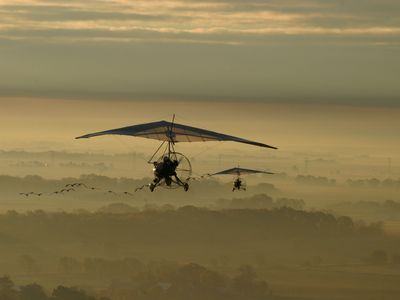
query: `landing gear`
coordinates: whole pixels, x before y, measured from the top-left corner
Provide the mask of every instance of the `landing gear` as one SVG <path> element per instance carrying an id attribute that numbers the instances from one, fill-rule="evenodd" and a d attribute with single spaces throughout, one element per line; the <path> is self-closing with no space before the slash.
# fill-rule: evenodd
<path id="1" fill-rule="evenodd" d="M 182 187 L 185 191 L 189 191 L 189 186 L 188 181 L 190 180 L 192 172 L 192 167 L 190 162 L 188 158 L 182 154 L 171 150 L 167 148 L 167 154 L 163 154 L 157 161 L 151 162 L 153 165 L 153 170 L 155 177 L 152 183 L 149 184 L 149 188 L 152 193 L 159 186 L 163 188 L 170 189 L 176 189 Z"/>
<path id="2" fill-rule="evenodd" d="M 185 192 L 187 192 L 189 189 L 189 184 L 188 183 L 184 183 L 183 186 Z"/>
<path id="3" fill-rule="evenodd" d="M 164 178 L 166 186 L 169 187 L 171 186 L 172 182 L 172 178 L 170 177 L 166 177 Z"/>
<path id="4" fill-rule="evenodd" d="M 150 191 L 153 192 L 154 192 L 155 189 L 157 185 L 158 184 L 150 183 L 149 186 Z M 183 183 L 183 185 L 182 185 L 185 192 L 187 192 L 189 189 L 189 184 L 187 183 Z"/>

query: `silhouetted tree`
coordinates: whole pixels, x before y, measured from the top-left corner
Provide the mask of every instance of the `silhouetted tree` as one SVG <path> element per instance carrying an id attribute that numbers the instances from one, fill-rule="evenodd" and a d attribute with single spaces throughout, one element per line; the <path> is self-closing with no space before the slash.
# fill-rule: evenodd
<path id="1" fill-rule="evenodd" d="M 81 270 L 81 266 L 79 262 L 74 258 L 70 257 L 61 257 L 58 262 L 60 271 L 63 272 L 67 273 L 78 272 Z"/>
<path id="2" fill-rule="evenodd" d="M 263 297 L 267 295 L 268 289 L 268 285 L 265 281 L 257 279 L 257 275 L 254 269 L 250 266 L 242 266 L 239 270 L 239 274 L 232 279 L 232 288 L 235 293 L 244 297 Z"/>
<path id="3" fill-rule="evenodd" d="M 54 300 L 96 300 L 95 297 L 90 296 L 88 295 L 83 291 L 79 289 L 75 288 L 70 288 L 62 286 L 58 286 L 57 288 L 53 290 L 52 296 L 51 299 Z"/>
<path id="4" fill-rule="evenodd" d="M 7 276 L 3 276 L 5 277 L 0 277 L 0 299 L 3 300 L 19 300 L 18 294 L 16 290 L 14 288 L 14 282 Z"/>
<path id="5" fill-rule="evenodd" d="M 35 283 L 34 284 L 30 284 L 25 286 L 21 286 L 20 289 L 20 299 L 23 300 L 49 300 L 49 298 L 42 287 Z"/>
<path id="6" fill-rule="evenodd" d="M 173 276 L 171 281 L 172 285 L 170 291 L 182 295 L 190 295 L 191 293 L 195 293 L 201 295 L 214 295 L 220 291 L 225 285 L 225 280 L 223 276 L 216 272 L 208 270 L 204 267 L 197 264 L 188 264 L 178 269 Z"/>
<path id="7" fill-rule="evenodd" d="M 377 265 L 383 265 L 388 263 L 388 256 L 386 252 L 382 250 L 376 250 L 370 254 L 366 259 L 366 262 Z"/>
<path id="8" fill-rule="evenodd" d="M 400 254 L 393 254 L 392 257 L 392 263 L 398 265 L 400 264 Z"/>
<path id="9" fill-rule="evenodd" d="M 32 256 L 28 255 L 23 255 L 19 257 L 19 263 L 21 266 L 24 272 L 29 273 L 37 272 L 38 268 L 36 261 Z"/>

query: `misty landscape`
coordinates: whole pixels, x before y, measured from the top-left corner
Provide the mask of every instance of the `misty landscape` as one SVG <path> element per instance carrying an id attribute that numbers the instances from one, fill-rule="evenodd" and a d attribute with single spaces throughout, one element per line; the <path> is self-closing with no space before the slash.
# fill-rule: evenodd
<path id="1" fill-rule="evenodd" d="M 400 1 L 395 0 L 77 0 L 0 0 L 0 300 L 389 300 L 400 300 Z"/>
<path id="2" fill-rule="evenodd" d="M 151 169 L 145 167 L 146 154 L 141 152 L 98 154 L 88 152 L 3 150 L 0 156 L 1 167 L 9 173 L 0 176 L 1 201 L 0 234 L 1 269 L 5 277 L 0 278 L 0 294 L 16 299 L 186 299 L 189 293 L 193 299 L 387 299 L 396 299 L 400 292 L 398 281 L 400 277 L 400 173 L 395 164 L 389 165 L 388 160 L 356 155 L 342 160 L 338 153 L 303 157 L 298 153 L 284 153 L 286 159 L 270 157 L 275 175 L 250 175 L 246 177 L 247 192 L 231 192 L 232 178 L 194 177 L 189 191 L 160 189 L 151 194 L 147 189 L 135 190 L 151 181 Z M 260 164 L 257 155 L 245 159 L 231 155 L 226 158 L 207 151 L 192 161 L 211 171 L 233 159 L 252 165 Z M 68 192 L 54 194 L 72 183 L 84 184 Z M 368 166 L 378 172 L 373 178 L 367 170 Z"/>

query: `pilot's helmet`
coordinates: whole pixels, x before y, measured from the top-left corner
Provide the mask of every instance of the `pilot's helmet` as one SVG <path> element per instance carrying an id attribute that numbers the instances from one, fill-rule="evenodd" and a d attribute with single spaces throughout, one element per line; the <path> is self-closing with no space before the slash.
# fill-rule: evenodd
<path id="1" fill-rule="evenodd" d="M 169 161 L 169 157 L 168 156 L 164 156 L 163 159 L 164 163 L 165 162 Z"/>

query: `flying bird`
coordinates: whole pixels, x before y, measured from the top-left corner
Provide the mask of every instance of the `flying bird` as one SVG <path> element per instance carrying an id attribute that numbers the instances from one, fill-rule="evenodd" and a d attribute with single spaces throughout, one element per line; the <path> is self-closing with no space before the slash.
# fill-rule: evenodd
<path id="1" fill-rule="evenodd" d="M 84 187 L 90 190 L 96 190 L 100 188 L 95 187 L 90 187 L 86 186 Z"/>
<path id="2" fill-rule="evenodd" d="M 63 189 L 59 191 L 61 193 L 66 192 L 77 191 L 73 188 L 69 188 L 67 189 Z"/>
<path id="3" fill-rule="evenodd" d="M 149 186 L 149 184 L 146 184 L 142 186 L 135 189 L 135 193 L 136 192 L 143 189 L 144 188 Z"/>
<path id="4" fill-rule="evenodd" d="M 84 187 L 88 187 L 83 183 L 68 183 L 70 184 L 66 184 L 65 187 L 79 187 L 83 186 Z"/>
<path id="5" fill-rule="evenodd" d="M 112 194 L 117 195 L 117 193 L 113 192 L 115 191 L 109 190 L 104 193 L 105 194 Z"/>
<path id="6" fill-rule="evenodd" d="M 32 192 L 28 192 L 30 193 L 20 193 L 18 194 L 23 195 L 27 197 L 32 194 L 34 193 Z"/>

